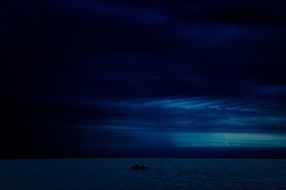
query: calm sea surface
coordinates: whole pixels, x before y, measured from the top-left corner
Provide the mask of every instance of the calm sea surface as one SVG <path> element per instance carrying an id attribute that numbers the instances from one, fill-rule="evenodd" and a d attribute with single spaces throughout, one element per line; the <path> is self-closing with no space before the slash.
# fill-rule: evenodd
<path id="1" fill-rule="evenodd" d="M 73 190 L 103 190 L 120 189 L 124 190 L 151 189 L 159 189 L 166 190 L 170 189 L 205 190 L 219 189 L 228 190 L 235 190 L 239 189 L 246 190 L 264 190 L 286 190 L 286 160 L 243 160 L 235 159 L 231 160 L 215 159 L 60 159 L 56 160 L 4 160 L 0 161 L 0 190 L 64 190 L 68 189 Z M 149 165 L 150 169 L 143 171 L 132 171 L 128 168 L 135 160 Z"/>

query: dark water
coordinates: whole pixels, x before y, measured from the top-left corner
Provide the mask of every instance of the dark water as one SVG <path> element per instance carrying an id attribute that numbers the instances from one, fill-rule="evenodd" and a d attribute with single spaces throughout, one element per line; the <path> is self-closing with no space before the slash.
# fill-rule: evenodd
<path id="1" fill-rule="evenodd" d="M 60 160 L 4 160 L 0 161 L 0 190 L 64 190 L 68 189 L 73 190 L 101 190 L 120 189 L 125 190 L 148 189 L 176 189 L 213 190 L 211 189 L 235 190 L 239 189 L 246 190 L 253 190 L 257 189 L 262 190 L 286 190 L 286 160 L 233 160 L 211 159 L 64 159 Z M 151 169 L 144 171 L 131 171 L 128 166 L 136 160 L 149 165 Z"/>

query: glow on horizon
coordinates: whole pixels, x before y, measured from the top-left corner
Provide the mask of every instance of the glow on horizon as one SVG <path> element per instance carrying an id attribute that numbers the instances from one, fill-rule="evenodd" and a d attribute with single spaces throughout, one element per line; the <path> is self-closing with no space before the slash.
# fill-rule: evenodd
<path id="1" fill-rule="evenodd" d="M 275 134 L 253 133 L 243 133 L 221 132 L 190 132 L 188 133 L 175 133 L 171 135 L 171 139 L 172 139 L 175 146 L 180 147 L 258 147 L 268 147 L 277 148 L 286 147 L 286 134 Z"/>
<path id="2" fill-rule="evenodd" d="M 107 102 L 106 105 L 124 113 L 122 117 L 116 117 L 102 123 L 101 129 L 107 133 L 115 134 L 120 137 L 125 135 L 133 138 L 128 142 L 124 141 L 128 147 L 133 143 L 135 147 L 139 145 L 149 146 L 196 147 L 270 147 L 286 147 L 285 117 L 279 113 L 279 107 L 273 102 L 262 101 L 254 102 L 247 99 L 243 99 L 227 98 L 223 99 L 208 97 L 178 98 L 175 97 L 165 98 L 133 99 Z M 118 142 L 110 142 L 110 144 L 115 144 Z"/>

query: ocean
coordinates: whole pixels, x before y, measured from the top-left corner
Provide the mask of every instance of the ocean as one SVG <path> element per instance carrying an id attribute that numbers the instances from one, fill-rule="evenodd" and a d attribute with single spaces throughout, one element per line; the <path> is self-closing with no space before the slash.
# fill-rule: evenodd
<path id="1" fill-rule="evenodd" d="M 241 159 L 143 159 L 139 158 L 125 159 L 45 159 L 23 160 L 0 160 L 0 190 L 148 190 L 169 190 L 174 189 L 178 190 L 182 189 L 189 190 L 257 190 L 286 190 L 286 160 Z M 130 165 L 135 161 L 146 164 L 151 168 L 144 171 L 134 171 L 130 170 Z"/>

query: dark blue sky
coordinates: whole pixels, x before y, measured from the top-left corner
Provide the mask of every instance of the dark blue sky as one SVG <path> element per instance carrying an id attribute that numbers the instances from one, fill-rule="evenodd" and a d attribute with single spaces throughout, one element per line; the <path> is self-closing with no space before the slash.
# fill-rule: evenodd
<path id="1" fill-rule="evenodd" d="M 160 151 L 175 155 L 182 150 L 192 156 L 188 149 L 257 149 L 261 150 L 278 149 L 278 155 L 286 155 L 286 94 L 285 59 L 286 39 L 286 14 L 280 1 L 209 1 L 127 1 L 66 0 L 24 1 L 15 0 L 4 3 L 4 8 L 1 12 L 0 46 L 3 54 L 1 58 L 1 73 L 4 83 L 2 88 L 4 115 L 0 129 L 1 157 L 28 156 L 115 155 L 131 156 L 139 150 L 148 156 L 157 156 Z"/>

